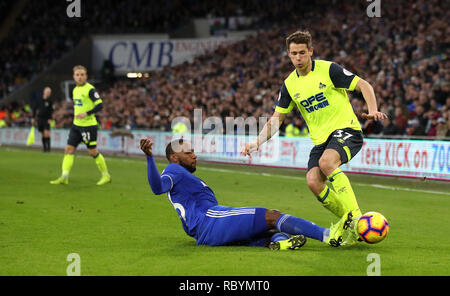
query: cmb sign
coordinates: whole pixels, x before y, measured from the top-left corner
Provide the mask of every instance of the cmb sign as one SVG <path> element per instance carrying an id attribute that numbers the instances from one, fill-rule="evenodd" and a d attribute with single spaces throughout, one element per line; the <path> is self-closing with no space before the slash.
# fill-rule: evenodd
<path id="1" fill-rule="evenodd" d="M 104 60 L 110 60 L 115 67 L 117 73 L 138 72 L 146 72 L 160 69 L 166 66 L 172 66 L 180 64 L 187 61 L 192 61 L 194 57 L 216 49 L 217 47 L 231 43 L 242 39 L 244 37 L 220 37 L 200 39 L 170 39 L 134 38 L 124 36 L 120 36 L 126 38 L 114 39 L 109 38 L 94 37 L 93 46 L 93 67 L 95 71 L 99 71 L 103 64 Z"/>

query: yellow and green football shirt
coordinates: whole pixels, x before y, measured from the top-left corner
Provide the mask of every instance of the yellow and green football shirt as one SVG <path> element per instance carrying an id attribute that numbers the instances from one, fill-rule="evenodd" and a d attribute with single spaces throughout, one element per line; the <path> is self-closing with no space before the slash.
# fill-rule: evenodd
<path id="1" fill-rule="evenodd" d="M 305 76 L 299 76 L 295 69 L 285 80 L 281 88 L 276 105 L 275 111 L 281 113 L 290 113 L 295 105 L 297 106 L 309 129 L 311 139 L 315 145 L 319 145 L 325 142 L 333 131 L 338 129 L 351 128 L 357 130 L 361 130 L 360 124 L 354 112 L 346 91 L 347 90 L 353 91 L 360 78 L 337 64 L 328 61 L 318 60 L 312 60 L 312 70 Z"/>
<path id="2" fill-rule="evenodd" d="M 73 91 L 74 113 L 74 118 L 73 123 L 74 125 L 83 127 L 88 126 L 94 126 L 98 124 L 94 113 L 99 111 L 99 106 L 102 102 L 101 98 L 93 85 L 86 82 L 83 86 L 76 86 Z M 77 115 L 85 112 L 89 115 L 81 119 L 77 119 L 76 116 Z"/>

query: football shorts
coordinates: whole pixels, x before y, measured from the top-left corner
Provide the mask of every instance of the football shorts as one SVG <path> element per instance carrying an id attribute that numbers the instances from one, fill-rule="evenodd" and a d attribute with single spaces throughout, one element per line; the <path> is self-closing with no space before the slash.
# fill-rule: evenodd
<path id="1" fill-rule="evenodd" d="M 361 149 L 363 144 L 363 135 L 361 131 L 348 128 L 336 130 L 330 135 L 326 142 L 316 146 L 314 146 L 310 153 L 310 157 L 308 163 L 308 172 L 311 168 L 319 166 L 319 160 L 326 149 L 331 149 L 335 150 L 339 153 L 341 160 L 342 164 L 349 162 Z"/>
<path id="2" fill-rule="evenodd" d="M 91 149 L 96 148 L 97 144 L 97 133 L 98 127 L 97 125 L 93 126 L 82 127 L 74 125 L 70 128 L 67 144 L 76 147 L 81 143 L 84 143 L 88 149 Z"/>
<path id="3" fill-rule="evenodd" d="M 250 241 L 260 236 L 268 230 L 265 218 L 266 208 L 252 207 L 237 208 L 221 206 L 217 205 L 207 210 L 203 219 L 198 228 L 197 235 L 197 244 L 201 245 L 218 246 L 238 244 L 244 241 Z"/>

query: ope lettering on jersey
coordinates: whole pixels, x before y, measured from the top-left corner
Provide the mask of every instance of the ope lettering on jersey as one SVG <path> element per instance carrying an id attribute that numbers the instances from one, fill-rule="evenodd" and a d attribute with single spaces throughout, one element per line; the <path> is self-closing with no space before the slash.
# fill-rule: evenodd
<path id="1" fill-rule="evenodd" d="M 329 106 L 329 103 L 327 99 L 324 95 L 323 92 L 321 92 L 317 94 L 312 96 L 307 99 L 300 101 L 300 103 L 305 109 L 308 113 L 314 112 L 316 110 Z M 314 101 L 318 103 L 314 105 L 313 106 Z"/>

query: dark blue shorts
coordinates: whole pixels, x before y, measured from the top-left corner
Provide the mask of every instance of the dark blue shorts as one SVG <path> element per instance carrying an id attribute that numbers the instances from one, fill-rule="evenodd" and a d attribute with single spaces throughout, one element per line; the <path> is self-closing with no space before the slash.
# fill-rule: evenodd
<path id="1" fill-rule="evenodd" d="M 332 149 L 338 152 L 340 156 L 342 165 L 348 162 L 361 150 L 363 143 L 363 135 L 361 131 L 350 128 L 346 128 L 344 129 L 339 129 L 334 131 L 324 143 L 313 147 L 310 153 L 308 164 L 308 171 L 315 167 L 319 167 L 319 161 L 323 154 L 326 149 Z"/>
<path id="2" fill-rule="evenodd" d="M 201 223 L 198 228 L 197 235 L 197 245 L 205 245 L 216 246 L 238 244 L 243 241 L 250 241 L 259 236 L 265 233 L 268 229 L 265 219 L 266 209 L 257 207 L 246 207 L 240 208 L 220 206 L 215 206 L 209 209 L 208 209 Z"/>
<path id="3" fill-rule="evenodd" d="M 70 130 L 69 132 L 67 144 L 76 147 L 81 143 L 84 143 L 87 147 L 88 149 L 92 149 L 97 147 L 97 133 L 98 127 L 97 125 L 93 126 L 80 127 L 80 126 L 73 125 Z"/>

